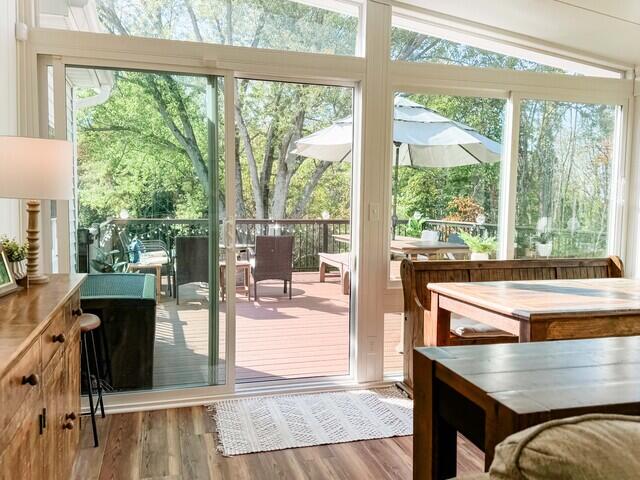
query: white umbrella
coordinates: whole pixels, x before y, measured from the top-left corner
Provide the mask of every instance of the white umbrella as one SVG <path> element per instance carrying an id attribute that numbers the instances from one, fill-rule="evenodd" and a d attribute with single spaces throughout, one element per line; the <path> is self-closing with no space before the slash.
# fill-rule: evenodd
<path id="1" fill-rule="evenodd" d="M 473 128 L 445 117 L 419 104 L 401 96 L 396 96 L 394 104 L 393 141 L 395 149 L 395 167 L 406 166 L 428 168 L 442 167 L 446 168 L 483 163 L 500 162 L 501 145 L 479 133 Z M 292 153 L 329 162 L 351 161 L 351 154 L 353 135 L 353 118 L 349 116 L 334 123 L 330 126 L 296 141 L 296 147 Z M 397 221 L 396 209 L 397 167 L 394 173 L 394 190 L 393 217 L 394 235 Z"/>
<path id="2" fill-rule="evenodd" d="M 482 163 L 499 162 L 501 149 L 500 144 L 482 135 L 469 126 L 456 122 L 404 97 L 397 96 L 394 103 L 394 119 L 393 138 L 396 149 L 396 165 L 419 167 L 452 167 Z M 353 134 L 353 119 L 349 116 L 334 123 L 330 126 L 296 141 L 295 154 L 330 162 L 351 161 L 351 153 Z"/>

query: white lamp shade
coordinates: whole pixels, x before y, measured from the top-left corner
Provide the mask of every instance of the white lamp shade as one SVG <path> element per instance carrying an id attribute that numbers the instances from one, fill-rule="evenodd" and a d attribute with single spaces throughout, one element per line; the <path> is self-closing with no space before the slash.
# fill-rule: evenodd
<path id="1" fill-rule="evenodd" d="M 0 198 L 9 198 L 43 200 L 69 200 L 73 198 L 73 150 L 71 142 L 59 140 L 21 137 L 0 136 Z"/>

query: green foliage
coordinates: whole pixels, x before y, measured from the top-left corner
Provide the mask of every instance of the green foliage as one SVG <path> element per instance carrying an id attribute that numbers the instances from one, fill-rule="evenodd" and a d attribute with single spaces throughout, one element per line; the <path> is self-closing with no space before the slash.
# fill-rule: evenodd
<path id="1" fill-rule="evenodd" d="M 26 241 L 22 244 L 18 243 L 15 239 L 10 239 L 6 236 L 3 236 L 0 240 L 0 244 L 7 257 L 8 261 L 13 262 L 18 262 L 26 259 L 29 245 Z"/>
<path id="2" fill-rule="evenodd" d="M 459 232 L 460 237 L 465 243 L 473 253 L 486 253 L 493 254 L 497 249 L 497 241 L 495 237 L 490 237 L 486 235 L 474 235 L 464 231 Z"/>
<path id="3" fill-rule="evenodd" d="M 533 242 L 536 243 L 544 244 L 548 244 L 552 242 L 554 237 L 553 233 L 545 231 L 540 233 L 532 238 Z"/>
<path id="4" fill-rule="evenodd" d="M 200 218 L 208 216 L 209 163 L 206 78 L 117 71 L 112 94 L 105 104 L 77 111 L 81 226 L 88 226 L 127 209 L 132 217 L 179 217 Z M 347 218 L 351 209 L 350 163 L 331 164 L 289 155 L 295 139 L 318 130 L 352 113 L 352 89 L 239 79 L 236 112 L 246 127 L 246 139 L 236 127 L 236 209 L 238 218 L 258 216 L 317 218 L 326 210 L 332 218 Z M 604 251 L 610 191 L 615 108 L 611 106 L 542 101 L 523 101 L 521 107 L 516 213 L 519 246 L 529 243 L 539 217 L 549 217 L 551 230 L 566 233 L 567 222 L 574 217 L 581 227 L 568 244 L 555 250 L 565 253 Z M 121 34 L 200 41 L 256 47 L 350 55 L 355 53 L 357 19 L 290 1 L 274 0 L 97 0 L 98 12 L 107 30 Z M 483 210 L 488 225 L 498 221 L 500 163 L 447 168 L 398 169 L 397 210 L 400 218 L 409 218 L 418 210 L 425 218 L 474 220 L 471 210 L 463 212 L 455 202 L 461 198 Z M 557 73 L 558 69 L 393 27 L 391 45 L 392 59 Z M 503 99 L 415 94 L 409 98 L 451 119 L 468 125 L 501 144 L 505 105 Z M 217 203 L 220 215 L 224 215 L 224 162 L 220 162 L 218 175 L 221 191 Z M 78 91 L 79 98 L 95 94 L 90 91 Z M 220 136 L 226 127 L 219 113 Z M 219 145 L 219 159 L 223 159 L 223 145 Z"/>
<path id="5" fill-rule="evenodd" d="M 412 237 L 420 238 L 425 224 L 427 220 L 421 213 L 416 211 L 413 216 L 409 218 L 405 229 L 406 235 Z"/>
<path id="6" fill-rule="evenodd" d="M 90 262 L 93 269 L 101 273 L 113 273 L 124 272 L 128 261 L 121 261 L 118 255 L 120 254 L 119 250 L 114 250 L 107 252 L 98 248 L 96 252 L 96 257 Z"/>
<path id="7" fill-rule="evenodd" d="M 111 31 L 121 34 L 194 41 L 251 47 L 345 55 L 355 54 L 358 19 L 289 0 L 97 0 L 98 12 L 103 23 Z M 192 8 L 193 17 L 189 14 Z"/>

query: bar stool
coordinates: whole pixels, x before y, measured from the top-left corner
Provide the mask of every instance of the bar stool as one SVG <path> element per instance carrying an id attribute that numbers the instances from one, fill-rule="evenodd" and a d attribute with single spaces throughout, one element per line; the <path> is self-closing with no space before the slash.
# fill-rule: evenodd
<path id="1" fill-rule="evenodd" d="M 103 391 L 93 332 L 101 325 L 101 320 L 97 315 L 86 313 L 82 313 L 79 318 L 81 337 L 81 342 L 87 375 L 87 383 L 90 412 L 92 423 L 94 442 L 94 447 L 98 447 L 98 436 L 96 420 L 96 414 L 97 406 L 101 407 L 100 408 L 103 419 L 105 415 L 103 400 Z M 92 377 L 95 377 L 97 389 L 97 404 L 95 404 L 93 399 L 94 395 Z M 92 375 L 92 370 L 89 352 L 89 340 L 91 343 L 91 349 L 93 353 L 93 364 L 95 371 Z"/>

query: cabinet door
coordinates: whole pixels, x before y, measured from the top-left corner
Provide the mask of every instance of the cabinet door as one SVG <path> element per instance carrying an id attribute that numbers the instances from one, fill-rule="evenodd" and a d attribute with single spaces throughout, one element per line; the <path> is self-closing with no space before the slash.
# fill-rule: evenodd
<path id="1" fill-rule="evenodd" d="M 23 416 L 23 421 L 20 423 L 14 436 L 2 453 L 0 457 L 0 479 L 4 480 L 27 479 L 36 480 L 41 478 L 42 466 L 41 447 L 40 420 L 37 412 L 31 409 L 27 412 L 18 413 Z M 3 432 L 5 436 L 10 432 Z"/>
<path id="2" fill-rule="evenodd" d="M 74 428 L 65 430 L 65 445 L 66 465 L 69 472 L 74 463 L 78 447 L 80 436 L 79 419 L 81 411 L 80 400 L 80 378 L 81 374 L 80 331 L 76 326 L 72 331 L 68 345 L 65 354 L 66 370 L 65 389 L 66 394 L 65 405 L 65 418 Z"/>
<path id="3" fill-rule="evenodd" d="M 44 396 L 46 412 L 46 424 L 43 437 L 43 479 L 65 479 L 66 467 L 65 442 L 67 434 L 65 414 L 65 404 L 67 399 L 65 389 L 65 371 L 66 365 L 64 361 L 64 357 L 61 355 L 53 360 L 43 374 L 44 380 Z"/>

